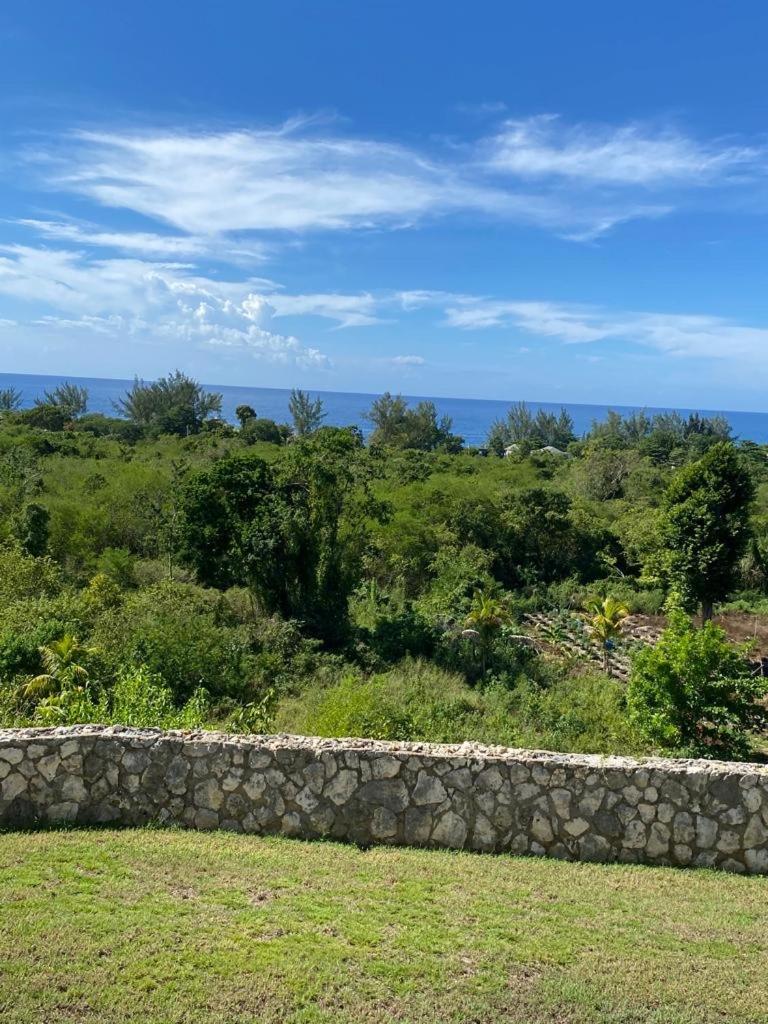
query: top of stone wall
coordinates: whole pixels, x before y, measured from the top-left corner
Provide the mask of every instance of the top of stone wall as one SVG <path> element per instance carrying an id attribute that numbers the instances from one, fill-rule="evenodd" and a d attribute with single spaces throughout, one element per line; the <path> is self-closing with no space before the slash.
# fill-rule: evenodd
<path id="1" fill-rule="evenodd" d="M 236 734 L 198 730 L 171 730 L 90 724 L 61 727 L 0 729 L 0 747 L 47 738 L 72 739 L 78 737 L 118 737 L 123 741 L 143 743 L 170 740 L 273 749 L 310 749 L 316 751 L 350 751 L 424 756 L 439 759 L 459 758 L 485 761 L 528 762 L 572 767 L 607 768 L 631 771 L 640 768 L 651 768 L 674 774 L 703 773 L 714 776 L 727 775 L 758 775 L 768 777 L 768 765 L 749 762 L 732 762 L 698 759 L 683 759 L 651 757 L 638 759 L 624 756 L 568 753 L 499 746 L 489 746 L 467 741 L 460 744 L 436 744 L 420 742 L 386 741 L 358 738 L 327 738 L 286 734 Z"/>

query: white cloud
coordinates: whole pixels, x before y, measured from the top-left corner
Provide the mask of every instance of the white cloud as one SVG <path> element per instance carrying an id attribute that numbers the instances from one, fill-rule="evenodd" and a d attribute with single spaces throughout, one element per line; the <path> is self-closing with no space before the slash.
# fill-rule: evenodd
<path id="1" fill-rule="evenodd" d="M 193 234 L 210 235 L 233 231 L 306 231 L 407 224 L 427 214 L 452 209 L 497 209 L 505 204 L 505 193 L 481 183 L 464 180 L 458 169 L 433 162 L 406 147 L 380 141 L 308 136 L 292 124 L 274 130 L 225 132 L 132 134 L 82 132 L 75 135 L 61 160 L 52 162 L 50 152 L 41 154 L 51 185 L 90 197 L 102 205 L 129 209 Z"/>
<path id="2" fill-rule="evenodd" d="M 564 126 L 556 119 L 542 116 L 506 122 L 496 134 L 427 156 L 416 148 L 378 140 L 319 134 L 300 123 L 273 129 L 228 131 L 80 132 L 28 154 L 39 166 L 47 187 L 88 197 L 104 207 L 126 209 L 187 234 L 189 241 L 166 242 L 167 235 L 118 233 L 116 244 L 124 251 L 165 254 L 191 252 L 235 232 L 280 234 L 412 226 L 428 217 L 461 213 L 495 217 L 552 231 L 574 240 L 590 240 L 631 219 L 666 216 L 679 200 L 648 203 L 645 188 L 650 184 L 707 183 L 754 160 L 757 148 L 700 144 L 672 130 L 653 133 L 631 124 L 614 128 Z M 99 230 L 77 233 L 56 223 L 44 230 L 88 244 L 99 244 Z M 607 193 L 596 186 L 621 185 Z"/>
<path id="3" fill-rule="evenodd" d="M 541 115 L 519 120 L 508 120 L 487 144 L 486 161 L 495 170 L 527 179 L 557 176 L 582 182 L 624 186 L 647 186 L 677 184 L 709 184 L 735 173 L 741 174 L 766 153 L 762 147 L 738 146 L 718 142 L 700 143 L 671 128 L 659 130 L 633 123 L 617 126 L 579 125 L 567 126 L 556 116 Z"/>
<path id="4" fill-rule="evenodd" d="M 26 324 L 68 332 L 85 331 L 110 337 L 116 345 L 126 340 L 161 341 L 165 339 L 205 347 L 240 348 L 268 361 L 318 368 L 331 366 L 329 358 L 316 348 L 305 346 L 296 338 L 271 330 L 276 311 L 267 298 L 254 291 L 257 281 L 224 282 L 192 274 L 189 267 L 171 263 L 161 264 L 129 259 L 95 260 L 73 252 L 14 246 L 0 247 L 0 292 L 35 307 L 43 303 L 51 312 L 31 317 Z"/>
<path id="5" fill-rule="evenodd" d="M 337 321 L 339 327 L 353 327 L 366 326 L 384 322 L 376 313 L 380 303 L 371 293 L 351 294 L 327 293 L 302 294 L 294 295 L 283 293 L 274 293 L 269 297 L 277 316 L 291 316 L 313 315 Z"/>
<path id="6" fill-rule="evenodd" d="M 40 236 L 57 241 L 70 242 L 90 248 L 106 248 L 151 259 L 213 257 L 225 258 L 230 262 L 259 262 L 266 259 L 269 250 L 265 245 L 255 241 L 246 244 L 216 237 L 195 235 L 172 235 L 138 231 L 113 231 L 101 229 L 95 225 L 66 221 L 28 219 L 19 219 L 16 223 L 30 228 Z"/>
<path id="7" fill-rule="evenodd" d="M 446 324 L 464 329 L 511 327 L 528 334 L 551 338 L 567 344 L 577 344 L 618 341 L 650 348 L 673 356 L 712 359 L 742 359 L 768 364 L 768 328 L 745 326 L 722 316 L 622 311 L 547 302 L 519 302 L 458 296 L 454 304 L 445 309 Z"/>
<path id="8" fill-rule="evenodd" d="M 422 357 L 418 355 L 399 355 L 393 357 L 389 360 L 394 366 L 407 367 L 422 366 L 426 364 L 426 360 Z"/>

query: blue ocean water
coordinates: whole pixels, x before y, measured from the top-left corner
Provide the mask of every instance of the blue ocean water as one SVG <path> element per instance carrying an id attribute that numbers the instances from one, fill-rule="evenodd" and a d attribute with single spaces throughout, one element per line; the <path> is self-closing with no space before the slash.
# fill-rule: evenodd
<path id="1" fill-rule="evenodd" d="M 66 380 L 87 388 L 89 395 L 89 411 L 115 415 L 114 404 L 132 384 L 128 380 L 12 374 L 0 374 L 0 388 L 14 387 L 22 393 L 24 407 L 30 406 L 47 391 Z M 482 444 L 493 421 L 504 416 L 514 398 L 508 401 L 451 398 L 432 398 L 440 415 L 446 414 L 453 419 L 453 431 L 463 437 L 468 444 Z M 234 422 L 236 406 L 249 403 L 261 416 L 281 422 L 289 420 L 288 408 L 289 390 L 267 388 L 206 385 L 208 389 L 220 392 L 223 397 L 222 412 L 226 419 Z M 367 433 L 371 427 L 362 416 L 377 395 L 369 394 L 324 391 L 310 393 L 323 399 L 327 424 L 341 426 L 355 424 Z M 768 444 L 768 413 L 703 409 L 697 411 L 709 415 L 722 414 L 729 422 L 737 438 Z M 593 405 L 573 403 L 550 403 L 528 402 L 530 408 L 557 411 L 564 405 L 572 417 L 577 435 L 586 432 L 594 421 L 604 419 L 610 408 L 620 412 L 630 412 L 640 407 Z M 670 410 L 645 407 L 649 414 Z M 409 401 L 416 402 L 427 396 L 408 396 Z M 679 409 L 681 413 L 687 414 L 691 410 Z"/>

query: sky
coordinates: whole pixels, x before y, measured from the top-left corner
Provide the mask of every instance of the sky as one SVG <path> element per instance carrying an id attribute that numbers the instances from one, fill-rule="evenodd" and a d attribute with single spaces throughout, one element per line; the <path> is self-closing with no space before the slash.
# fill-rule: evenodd
<path id="1" fill-rule="evenodd" d="M 768 411 L 768 61 L 768 6 L 755 0 L 625 4 L 573 0 L 457 3 L 381 0 L 151 0 L 5 0 L 0 8 L 0 372 L 150 379 L 178 367 L 207 383 L 501 399 Z"/>

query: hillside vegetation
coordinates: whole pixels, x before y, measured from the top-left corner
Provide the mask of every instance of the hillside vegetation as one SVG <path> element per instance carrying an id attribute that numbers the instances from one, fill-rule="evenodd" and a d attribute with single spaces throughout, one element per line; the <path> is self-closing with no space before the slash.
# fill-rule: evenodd
<path id="1" fill-rule="evenodd" d="M 763 448 L 731 439 L 727 424 L 715 418 L 613 414 L 582 439 L 574 438 L 568 415 L 534 414 L 519 405 L 492 428 L 486 450 L 467 449 L 429 402 L 414 407 L 386 394 L 370 408 L 371 434 L 365 443 L 359 430 L 324 427 L 322 403 L 295 392 L 291 425 L 276 424 L 241 405 L 236 426 L 217 419 L 218 399 L 178 372 L 150 385 L 136 381 L 114 418 L 87 412 L 87 393 L 65 384 L 25 411 L 16 392 L 0 395 L 0 724 L 58 724 L 93 720 L 141 725 L 214 725 L 245 731 L 278 730 L 439 741 L 466 739 L 555 749 L 760 757 L 764 720 L 764 683 L 752 664 L 763 651 L 736 648 L 716 625 L 698 626 L 716 612 L 728 630 L 731 612 L 757 634 L 768 606 L 768 469 Z M 657 649 L 643 651 L 629 614 L 669 627 Z"/>

